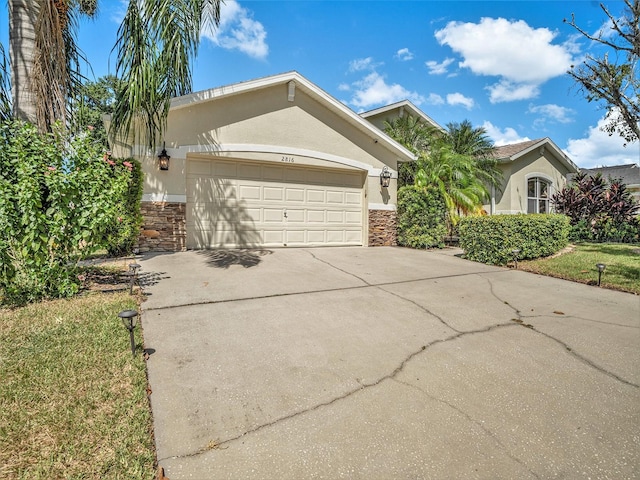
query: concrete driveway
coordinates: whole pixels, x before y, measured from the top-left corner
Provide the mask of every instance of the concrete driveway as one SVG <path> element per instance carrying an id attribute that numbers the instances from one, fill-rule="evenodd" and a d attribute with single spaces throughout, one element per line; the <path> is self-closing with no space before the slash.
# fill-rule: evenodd
<path id="1" fill-rule="evenodd" d="M 148 300 L 143 305 L 142 320 L 146 347 L 153 350 L 148 363 L 158 460 L 169 479 L 306 479 L 310 478 L 415 479 L 640 478 L 640 297 L 455 258 L 452 251 L 432 252 L 382 247 L 368 248 L 283 249 L 259 252 L 207 251 L 147 256 L 140 262 Z"/>

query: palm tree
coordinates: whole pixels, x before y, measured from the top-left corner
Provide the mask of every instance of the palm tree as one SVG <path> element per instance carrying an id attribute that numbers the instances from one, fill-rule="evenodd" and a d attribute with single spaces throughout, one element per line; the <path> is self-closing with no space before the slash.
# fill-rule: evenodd
<path id="1" fill-rule="evenodd" d="M 133 118 L 141 118 L 142 132 L 151 147 L 165 128 L 170 98 L 190 92 L 192 86 L 191 63 L 197 52 L 202 28 L 209 25 L 218 25 L 220 17 L 220 0 L 129 0 L 124 20 L 118 32 L 116 73 L 126 84 L 118 94 L 112 122 L 116 133 L 127 135 L 132 133 Z M 34 122 L 45 132 L 55 120 L 69 121 L 69 104 L 82 80 L 79 70 L 79 62 L 83 59 L 75 42 L 78 17 L 82 15 L 95 16 L 97 9 L 97 0 L 9 0 L 10 28 L 10 57 L 14 116 Z"/>

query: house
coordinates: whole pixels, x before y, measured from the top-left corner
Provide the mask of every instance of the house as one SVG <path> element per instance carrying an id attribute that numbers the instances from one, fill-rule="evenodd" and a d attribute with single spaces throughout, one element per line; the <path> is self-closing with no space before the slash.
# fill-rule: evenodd
<path id="1" fill-rule="evenodd" d="M 235 248 L 301 246 L 391 245 L 396 244 L 395 219 L 398 163 L 415 160 L 413 154 L 356 113 L 296 72 L 282 74 L 190 94 L 172 100 L 163 142 L 170 160 L 167 171 L 159 167 L 160 145 L 155 152 L 126 141 L 114 142 L 114 156 L 134 156 L 140 160 L 145 177 L 142 204 L 144 224 L 139 250 L 173 251 L 225 247 Z"/>
<path id="2" fill-rule="evenodd" d="M 503 183 L 501 189 L 492 189 L 490 203 L 484 206 L 485 211 L 490 214 L 547 213 L 551 212 L 550 197 L 566 185 L 568 175 L 578 172 L 578 168 L 567 155 L 563 153 L 550 138 L 544 138 L 498 147 L 494 154 L 498 161 L 498 165 L 503 174 Z"/>
<path id="3" fill-rule="evenodd" d="M 622 165 L 602 167 L 587 169 L 580 169 L 580 172 L 583 172 L 589 175 L 594 175 L 601 174 L 604 179 L 609 180 L 619 179 L 626 185 L 628 190 L 636 201 L 640 203 L 640 167 L 636 164 L 625 164 L 627 165 Z M 571 181 L 572 177 L 568 179 Z"/>

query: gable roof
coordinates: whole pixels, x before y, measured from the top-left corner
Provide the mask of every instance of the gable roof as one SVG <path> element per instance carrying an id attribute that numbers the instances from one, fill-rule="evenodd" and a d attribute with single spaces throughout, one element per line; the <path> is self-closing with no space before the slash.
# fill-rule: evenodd
<path id="1" fill-rule="evenodd" d="M 341 102 L 336 99 L 295 71 L 284 73 L 196 92 L 172 99 L 170 109 L 175 110 L 192 106 L 196 104 L 208 102 L 279 85 L 287 86 L 290 96 L 295 96 L 295 90 L 299 89 L 357 129 L 372 137 L 377 142 L 396 155 L 400 162 L 414 161 L 417 157 L 407 149 L 375 127 Z"/>
<path id="2" fill-rule="evenodd" d="M 411 102 L 408 100 L 404 100 L 385 106 L 381 107 L 361 113 L 360 116 L 365 119 L 369 117 L 376 116 L 387 112 L 391 112 L 395 110 L 399 110 L 400 114 L 399 116 L 402 117 L 404 111 L 408 111 L 410 115 L 418 118 L 442 131 L 444 131 L 443 127 L 442 127 L 430 117 L 423 112 Z"/>
<path id="3" fill-rule="evenodd" d="M 588 169 L 581 169 L 581 172 L 586 172 L 590 174 L 594 174 L 601 173 L 604 178 L 621 179 L 624 184 L 629 185 L 640 185 L 640 169 L 637 164 L 628 164 L 626 165 L 622 165 L 592 168 Z"/>
<path id="4" fill-rule="evenodd" d="M 575 164 L 565 153 L 561 151 L 553 141 L 547 137 L 539 139 L 526 141 L 508 145 L 497 147 L 494 152 L 494 156 L 500 162 L 504 163 L 516 161 L 518 159 L 536 149 L 547 148 L 551 154 L 571 172 L 578 172 L 579 168 Z"/>

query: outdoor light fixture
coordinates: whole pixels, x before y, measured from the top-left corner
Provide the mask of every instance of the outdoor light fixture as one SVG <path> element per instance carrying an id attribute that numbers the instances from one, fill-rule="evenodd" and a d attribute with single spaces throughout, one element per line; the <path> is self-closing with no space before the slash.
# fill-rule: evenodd
<path id="1" fill-rule="evenodd" d="M 163 147 L 162 151 L 158 156 L 158 162 L 160 170 L 169 170 L 169 161 L 171 157 L 167 154 L 165 146 L 165 144 L 163 141 Z"/>
<path id="2" fill-rule="evenodd" d="M 135 356 L 135 349 L 134 330 L 136 326 L 137 320 L 138 312 L 134 310 L 123 310 L 118 315 L 121 319 L 125 327 L 130 332 L 130 338 L 132 355 Z"/>
<path id="3" fill-rule="evenodd" d="M 518 258 L 518 256 L 520 252 L 520 249 L 513 249 L 511 252 L 513 256 L 514 265 L 516 270 L 518 267 L 518 262 L 517 264 Z"/>
<path id="4" fill-rule="evenodd" d="M 384 166 L 380 174 L 380 182 L 382 187 L 388 187 L 390 183 L 390 180 L 392 176 L 391 172 L 387 166 Z"/>
<path id="5" fill-rule="evenodd" d="M 606 265 L 602 263 L 597 263 L 596 266 L 598 270 L 598 281 L 597 285 L 600 286 L 601 284 L 601 278 L 602 274 L 605 270 L 606 269 Z"/>

